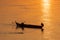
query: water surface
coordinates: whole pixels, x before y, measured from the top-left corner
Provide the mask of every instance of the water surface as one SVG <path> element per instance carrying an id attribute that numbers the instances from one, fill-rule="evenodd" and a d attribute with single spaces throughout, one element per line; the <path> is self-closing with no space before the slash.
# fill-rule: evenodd
<path id="1" fill-rule="evenodd" d="M 60 13 L 59 15 L 60 11 L 60 0 L 0 0 L 0 40 L 59 40 L 60 38 L 60 30 L 59 32 L 60 28 Z M 44 32 L 40 32 L 42 31 L 39 29 L 32 29 L 28 28 L 30 29 L 26 28 L 25 29 L 24 34 L 20 33 L 23 31 L 20 29 L 16 30 L 15 27 L 16 27 L 15 22 L 16 21 L 20 23 L 23 22 L 29 24 L 40 25 L 41 22 L 45 23 L 44 24 Z"/>

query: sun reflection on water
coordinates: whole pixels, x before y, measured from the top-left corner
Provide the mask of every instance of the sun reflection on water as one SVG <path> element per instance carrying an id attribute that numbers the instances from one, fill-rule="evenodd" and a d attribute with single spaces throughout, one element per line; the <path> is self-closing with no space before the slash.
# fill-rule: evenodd
<path id="1" fill-rule="evenodd" d="M 50 5 L 50 0 L 42 0 L 42 5 L 41 3 L 42 7 L 42 14 L 43 12 L 42 17 L 43 22 L 44 21 L 48 21 L 49 19 L 47 18 L 51 16 L 50 11 L 50 7 L 51 3 Z"/>
<path id="2" fill-rule="evenodd" d="M 46 29 L 44 33 L 44 37 L 45 36 L 44 38 L 47 38 L 50 36 L 48 36 L 50 33 L 50 28 L 52 27 L 49 27 L 51 19 L 49 18 L 51 17 L 50 6 L 51 5 L 50 0 L 42 0 L 42 5 L 41 3 L 42 7 L 42 17 L 41 15 L 42 20 L 45 24 L 46 26 L 43 28 Z"/>

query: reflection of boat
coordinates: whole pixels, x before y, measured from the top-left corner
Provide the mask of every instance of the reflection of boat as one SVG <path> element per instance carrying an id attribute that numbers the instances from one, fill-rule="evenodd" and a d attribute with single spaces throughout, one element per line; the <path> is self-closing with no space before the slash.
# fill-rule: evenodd
<path id="1" fill-rule="evenodd" d="M 41 22 L 41 26 L 37 25 L 26 24 L 22 23 L 17 23 L 16 21 L 16 28 L 25 28 L 23 27 L 28 28 L 34 28 L 43 29 L 44 24 L 42 23 Z"/>

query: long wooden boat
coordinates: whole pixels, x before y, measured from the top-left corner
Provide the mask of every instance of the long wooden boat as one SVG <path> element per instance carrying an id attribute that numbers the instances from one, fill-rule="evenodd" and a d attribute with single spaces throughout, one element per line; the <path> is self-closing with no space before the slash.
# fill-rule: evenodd
<path id="1" fill-rule="evenodd" d="M 42 22 L 41 25 L 33 25 L 29 24 L 19 23 L 16 22 L 16 28 L 35 28 L 42 29 L 44 25 Z"/>

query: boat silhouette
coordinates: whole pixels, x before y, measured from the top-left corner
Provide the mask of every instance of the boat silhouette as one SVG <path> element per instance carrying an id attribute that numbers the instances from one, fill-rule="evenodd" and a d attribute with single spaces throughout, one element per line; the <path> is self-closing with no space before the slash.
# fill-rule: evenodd
<path id="1" fill-rule="evenodd" d="M 16 24 L 16 30 L 18 28 L 22 28 L 20 29 L 24 30 L 24 28 L 33 28 L 38 29 L 42 29 L 43 32 L 43 28 L 44 24 L 42 22 L 41 25 L 37 25 L 25 24 L 23 22 L 21 23 L 15 22 Z"/>

